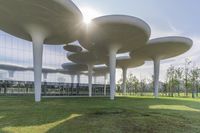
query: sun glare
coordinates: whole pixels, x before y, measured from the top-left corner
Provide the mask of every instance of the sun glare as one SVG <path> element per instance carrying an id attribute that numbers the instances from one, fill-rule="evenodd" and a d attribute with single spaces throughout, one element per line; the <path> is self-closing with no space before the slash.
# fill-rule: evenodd
<path id="1" fill-rule="evenodd" d="M 84 23 L 89 24 L 93 18 L 100 16 L 101 16 L 101 13 L 94 9 L 87 7 L 85 7 L 81 9 L 81 10 L 83 14 L 83 18 L 84 16 L 83 21 Z"/>

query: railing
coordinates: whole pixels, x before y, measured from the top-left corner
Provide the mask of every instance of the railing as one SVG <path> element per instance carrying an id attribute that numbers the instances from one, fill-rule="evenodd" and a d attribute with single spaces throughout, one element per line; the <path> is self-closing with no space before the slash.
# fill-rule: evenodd
<path id="1" fill-rule="evenodd" d="M 69 83 L 43 82 L 42 83 L 42 96 L 88 96 L 89 92 L 88 91 L 88 84 Z M 23 81 L 11 81 L 5 80 L 7 81 L 1 81 L 0 79 L 0 94 L 3 95 L 33 95 L 34 93 L 34 82 L 33 82 L 27 81 L 29 82 Z M 101 84 L 93 84 L 92 93 L 93 96 L 108 96 L 110 93 L 110 86 L 108 85 L 107 84 L 105 88 L 105 85 Z"/>

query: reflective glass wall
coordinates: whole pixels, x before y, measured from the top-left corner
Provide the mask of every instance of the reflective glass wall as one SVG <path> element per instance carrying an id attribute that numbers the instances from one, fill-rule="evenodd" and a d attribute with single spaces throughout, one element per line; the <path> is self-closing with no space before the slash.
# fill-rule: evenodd
<path id="1" fill-rule="evenodd" d="M 32 67 L 34 65 L 33 64 L 32 43 L 28 41 L 23 40 L 10 35 L 2 31 L 0 31 L 0 63 L 3 64 L 11 64 L 24 66 L 28 67 Z M 63 50 L 63 45 L 44 45 L 43 56 L 43 67 L 60 68 L 61 68 L 61 64 L 68 61 L 66 58 L 66 51 Z M 3 70 L 0 67 L 0 80 L 4 80 L 9 79 L 21 81 L 33 81 L 33 72 L 29 71 L 25 72 L 16 71 L 13 78 L 9 77 L 8 72 L 9 71 Z M 67 82 L 69 81 L 69 76 L 60 74 L 49 74 L 48 77 L 47 81 L 50 82 L 57 82 L 60 80 Z"/>
<path id="2" fill-rule="evenodd" d="M 0 31 L 0 64 L 10 64 L 19 65 L 27 67 L 33 67 L 33 58 L 32 43 L 28 41 L 15 37 L 6 33 L 2 31 Z M 60 68 L 63 63 L 69 62 L 69 61 L 66 57 L 67 52 L 63 50 L 63 45 L 44 45 L 43 52 L 43 67 L 48 67 L 57 69 Z M 31 71 L 24 72 L 16 71 L 14 73 L 14 77 L 9 77 L 8 71 L 0 69 L 0 80 L 7 80 L 28 81 L 33 81 L 33 72 Z M 47 82 L 61 82 L 70 83 L 71 79 L 69 75 L 65 75 L 57 73 L 58 74 L 48 74 Z M 88 79 L 86 75 L 81 75 L 81 83 L 88 83 Z M 97 82 L 98 83 L 104 83 L 104 79 L 102 77 L 98 77 Z M 77 83 L 76 77 L 74 83 Z"/>

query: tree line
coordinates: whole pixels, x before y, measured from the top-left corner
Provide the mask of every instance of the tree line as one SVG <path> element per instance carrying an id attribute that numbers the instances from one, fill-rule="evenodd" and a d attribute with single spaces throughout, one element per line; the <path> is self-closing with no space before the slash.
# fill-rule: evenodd
<path id="1" fill-rule="evenodd" d="M 166 78 L 164 82 L 159 82 L 159 89 L 160 95 L 168 96 L 172 97 L 177 96 L 183 96 L 187 97 L 191 96 L 193 98 L 198 97 L 198 96 L 200 89 L 200 68 L 194 65 L 189 59 L 185 59 L 185 61 L 184 66 L 174 66 L 172 65 L 167 69 L 166 74 Z M 127 79 L 126 82 L 127 94 L 134 95 L 142 95 L 151 94 L 153 91 L 153 74 L 151 79 L 143 79 L 139 80 L 137 77 L 132 74 L 130 74 Z M 122 90 L 121 83 L 122 85 L 122 80 L 121 78 L 118 82 L 117 92 L 118 91 L 121 95 Z"/>

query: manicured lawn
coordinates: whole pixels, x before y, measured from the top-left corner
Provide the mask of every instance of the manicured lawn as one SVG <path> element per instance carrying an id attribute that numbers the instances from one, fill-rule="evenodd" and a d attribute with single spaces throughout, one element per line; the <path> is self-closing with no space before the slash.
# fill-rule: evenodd
<path id="1" fill-rule="evenodd" d="M 135 133 L 139 132 L 144 133 L 200 133 L 200 99 L 189 99 L 167 98 L 156 99 L 149 97 L 117 97 L 115 101 L 111 101 L 106 98 L 76 98 L 54 99 L 43 99 L 41 103 L 36 103 L 33 101 L 33 97 L 10 97 L 0 96 L 0 133 L 41 133 L 45 132 L 50 133 L 104 133 Z"/>

